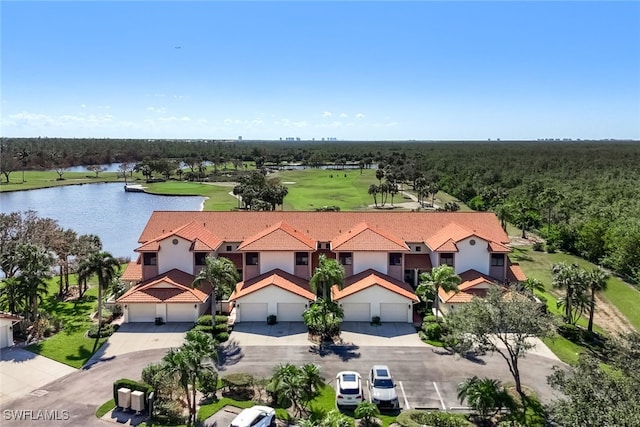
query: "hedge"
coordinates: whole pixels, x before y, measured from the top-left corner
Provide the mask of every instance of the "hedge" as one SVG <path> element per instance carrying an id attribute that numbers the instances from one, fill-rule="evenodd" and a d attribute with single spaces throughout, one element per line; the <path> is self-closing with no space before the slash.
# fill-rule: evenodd
<path id="1" fill-rule="evenodd" d="M 124 378 L 117 380 L 113 383 L 113 397 L 116 404 L 118 400 L 118 389 L 123 388 L 127 388 L 133 391 L 140 391 L 144 392 L 145 396 L 145 403 L 148 398 L 150 393 L 154 391 L 153 387 L 145 383 Z"/>
<path id="2" fill-rule="evenodd" d="M 427 426 L 436 427 L 464 427 L 475 426 L 467 420 L 464 415 L 447 413 L 448 412 L 431 412 L 415 410 L 408 410 L 400 413 L 396 419 L 396 423 L 402 427 L 423 427 Z"/>

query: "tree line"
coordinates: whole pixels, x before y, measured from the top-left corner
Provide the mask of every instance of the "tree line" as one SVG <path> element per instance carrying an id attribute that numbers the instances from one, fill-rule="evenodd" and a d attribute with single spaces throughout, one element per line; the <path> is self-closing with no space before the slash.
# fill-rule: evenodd
<path id="1" fill-rule="evenodd" d="M 94 165 L 122 161 L 130 166 L 123 173 L 135 169 L 145 173 L 197 180 L 205 177 L 207 164 L 216 169 L 233 163 L 234 170 L 243 170 L 246 162 L 253 162 L 257 168 L 295 163 L 313 167 L 324 164 L 358 164 L 361 169 L 377 166 L 386 178 L 368 189 L 376 204 L 392 201 L 400 184 L 408 184 L 423 202 L 438 189 L 449 193 L 475 210 L 495 212 L 502 222 L 516 224 L 524 235 L 531 230 L 545 238 L 547 251 L 563 250 L 608 268 L 632 282 L 640 282 L 640 185 L 640 144 L 635 141 L 619 141 L 439 142 L 328 142 L 306 141 L 296 142 L 262 141 L 84 139 L 28 138 L 1 138 L 0 143 L 0 171 L 4 174 L 32 169 L 61 168 L 76 165 Z M 450 203 L 445 210 L 456 210 L 456 203 Z"/>

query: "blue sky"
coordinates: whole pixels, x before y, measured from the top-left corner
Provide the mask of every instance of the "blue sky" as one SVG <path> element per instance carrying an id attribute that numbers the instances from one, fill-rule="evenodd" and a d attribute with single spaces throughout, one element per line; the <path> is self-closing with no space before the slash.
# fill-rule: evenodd
<path id="1" fill-rule="evenodd" d="M 2 1 L 1 7 L 1 136 L 184 138 L 215 138 L 276 139 L 288 137 L 363 140 L 450 139 L 627 138 L 640 139 L 640 2 L 428 2 L 295 1 L 277 2 L 66 1 L 62 2 Z"/>

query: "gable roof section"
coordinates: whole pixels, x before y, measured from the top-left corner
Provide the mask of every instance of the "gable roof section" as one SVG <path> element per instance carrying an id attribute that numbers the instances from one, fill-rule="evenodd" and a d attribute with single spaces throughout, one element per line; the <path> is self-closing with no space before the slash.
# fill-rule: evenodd
<path id="1" fill-rule="evenodd" d="M 142 265 L 137 262 L 129 262 L 126 266 L 121 276 L 121 280 L 125 281 L 136 282 L 142 280 Z"/>
<path id="2" fill-rule="evenodd" d="M 204 303 L 208 298 L 211 291 L 210 285 L 206 284 L 200 289 L 196 289 L 191 286 L 195 276 L 189 274 L 179 270 L 174 269 L 148 280 L 147 280 L 132 288 L 119 298 L 117 299 L 116 303 Z"/>
<path id="3" fill-rule="evenodd" d="M 260 251 L 277 250 L 300 251 L 314 251 L 316 248 L 316 242 L 308 236 L 289 224 L 283 221 L 278 222 L 246 239 L 239 245 L 238 250 L 243 251 Z"/>
<path id="4" fill-rule="evenodd" d="M 305 212 L 277 211 L 255 212 L 215 211 L 154 211 L 137 241 L 143 244 L 193 221 L 217 237 L 226 242 L 242 242 L 280 221 L 285 222 L 314 241 L 330 242 L 340 235 L 362 222 L 383 230 L 405 242 L 426 242 L 452 223 L 456 224 L 486 240 L 506 244 L 509 240 L 494 213 L 488 212 L 380 212 L 376 211 L 350 212 Z"/>
<path id="5" fill-rule="evenodd" d="M 270 286 L 276 286 L 282 289 L 310 300 L 316 300 L 315 294 L 311 292 L 308 281 L 305 280 L 279 269 L 276 269 L 251 279 L 238 283 L 235 289 L 229 299 L 234 300 Z"/>
<path id="6" fill-rule="evenodd" d="M 469 229 L 456 222 L 453 222 L 448 224 L 437 232 L 425 240 L 425 243 L 429 246 L 432 251 L 439 252 L 457 252 L 458 250 L 456 243 L 473 236 L 489 242 L 491 242 L 491 239 L 486 238 L 477 232 Z"/>
<path id="7" fill-rule="evenodd" d="M 331 290 L 332 294 L 332 299 L 336 301 L 373 286 L 379 286 L 393 292 L 405 297 L 413 301 L 418 302 L 419 300 L 409 285 L 403 282 L 386 275 L 380 273 L 372 269 L 368 269 L 355 275 L 351 276 L 345 280 L 344 288 L 340 289 L 334 285 Z"/>
<path id="8" fill-rule="evenodd" d="M 443 303 L 458 303 L 469 302 L 474 297 L 484 297 L 486 294 L 486 288 L 476 289 L 477 285 L 496 285 L 495 279 L 494 279 L 477 271 L 472 269 L 473 270 L 468 270 L 460 274 L 461 282 L 458 286 L 459 292 L 449 291 L 448 293 L 441 288 L 438 289 L 438 296 Z"/>
<path id="9" fill-rule="evenodd" d="M 151 251 L 158 251 L 160 248 L 160 242 L 168 238 L 175 236 L 186 240 L 192 242 L 191 251 L 214 251 L 222 244 L 222 240 L 216 236 L 210 231 L 195 221 L 191 221 L 159 236 L 136 249 L 136 251 L 142 252 Z"/>
<path id="10" fill-rule="evenodd" d="M 332 250 L 347 251 L 392 251 L 396 252 L 401 251 L 409 251 L 408 247 L 404 241 L 393 235 L 370 225 L 365 222 L 357 224 L 346 232 L 332 240 Z"/>
<path id="11" fill-rule="evenodd" d="M 488 248 L 490 252 L 499 253 L 508 253 L 511 251 L 510 250 L 507 246 L 502 244 L 498 242 L 489 242 L 488 244 Z"/>
<path id="12" fill-rule="evenodd" d="M 526 275 L 518 263 L 514 264 L 509 264 L 507 272 L 507 278 L 508 282 L 523 282 L 527 280 Z"/>

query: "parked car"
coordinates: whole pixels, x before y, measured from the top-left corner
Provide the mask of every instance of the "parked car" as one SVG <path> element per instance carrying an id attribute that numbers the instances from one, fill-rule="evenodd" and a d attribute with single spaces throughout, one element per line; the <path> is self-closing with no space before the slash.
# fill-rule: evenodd
<path id="1" fill-rule="evenodd" d="M 275 410 L 271 407 L 257 405 L 243 410 L 232 420 L 230 427 L 276 427 L 276 417 Z"/>
<path id="2" fill-rule="evenodd" d="M 336 379 L 336 404 L 339 408 L 342 406 L 357 406 L 364 398 L 361 375 L 359 373 L 352 371 L 342 371 L 337 374 Z"/>
<path id="3" fill-rule="evenodd" d="M 399 409 L 399 402 L 396 390 L 396 386 L 389 369 L 386 365 L 374 365 L 371 370 L 368 380 L 368 384 L 371 402 L 375 404 L 381 409 Z"/>

